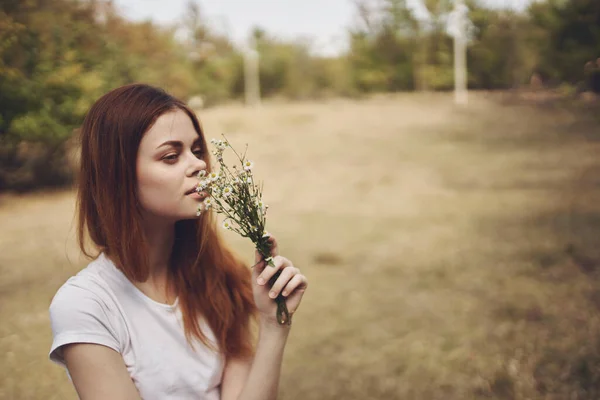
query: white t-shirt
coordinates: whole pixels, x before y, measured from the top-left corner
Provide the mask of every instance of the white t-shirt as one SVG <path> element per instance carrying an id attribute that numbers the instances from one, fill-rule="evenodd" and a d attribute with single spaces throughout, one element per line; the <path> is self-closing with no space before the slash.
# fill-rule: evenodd
<path id="1" fill-rule="evenodd" d="M 128 371 L 142 398 L 146 400 L 157 399 L 198 399 L 211 400 L 220 399 L 220 386 L 225 360 L 221 353 L 216 353 L 196 339 L 194 343 L 195 352 L 185 339 L 180 309 L 176 301 L 173 305 L 162 304 L 154 301 L 145 295 L 126 278 L 102 252 L 98 258 L 89 263 L 87 267 L 71 278 L 58 290 L 50 305 L 50 318 L 54 337 L 49 356 L 52 361 L 65 367 L 61 346 L 72 343 L 94 343 L 109 347 L 121 354 Z M 200 327 L 209 340 L 216 345 L 216 337 L 204 319 L 200 319 Z"/>

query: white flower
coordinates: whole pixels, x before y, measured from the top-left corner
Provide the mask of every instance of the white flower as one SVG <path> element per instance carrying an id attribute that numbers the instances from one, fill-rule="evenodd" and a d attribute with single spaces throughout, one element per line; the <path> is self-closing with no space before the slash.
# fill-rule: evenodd
<path id="1" fill-rule="evenodd" d="M 200 217 L 199 216 L 201 215 L 202 211 L 201 205 L 199 205 L 197 209 L 196 216 Z"/>
<path id="2" fill-rule="evenodd" d="M 228 197 L 232 195 L 233 193 L 233 188 L 230 186 L 226 186 L 225 188 L 224 186 L 222 193 L 223 197 Z"/>
<path id="3" fill-rule="evenodd" d="M 206 170 L 202 170 L 198 172 L 197 177 L 199 179 L 201 179 L 205 177 L 207 173 L 207 171 Z"/>
<path id="4" fill-rule="evenodd" d="M 262 237 L 264 238 L 265 237 L 269 237 L 272 235 L 267 231 L 265 230 Z"/>
<path id="5" fill-rule="evenodd" d="M 209 198 L 205 198 L 203 202 L 204 205 L 206 210 L 210 209 L 213 204 L 213 201 Z"/>
<path id="6" fill-rule="evenodd" d="M 213 138 L 213 140 L 212 138 L 210 142 L 213 144 L 216 144 L 217 143 L 217 139 Z"/>
<path id="7" fill-rule="evenodd" d="M 207 188 L 209 186 L 210 182 L 208 179 L 204 179 L 199 182 L 198 187 L 199 190 L 203 190 Z"/>
<path id="8" fill-rule="evenodd" d="M 219 172 L 211 172 L 208 177 L 208 178 L 211 182 L 215 182 L 215 181 L 219 180 L 220 176 Z"/>
<path id="9" fill-rule="evenodd" d="M 252 161 L 248 160 L 244 162 L 244 170 L 247 171 L 251 171 L 254 165 L 254 163 Z"/>
<path id="10" fill-rule="evenodd" d="M 226 219 L 223 223 L 223 227 L 226 229 L 232 230 L 233 226 L 230 220 L 228 219 Z"/>
<path id="11" fill-rule="evenodd" d="M 267 209 L 268 209 L 268 205 L 264 204 L 265 203 L 261 200 L 255 200 L 255 204 L 262 214 L 265 214 Z"/>
<path id="12" fill-rule="evenodd" d="M 226 141 L 220 140 L 216 142 L 216 145 L 219 150 L 225 150 L 228 145 L 228 143 Z"/>
<path id="13" fill-rule="evenodd" d="M 249 176 L 246 180 L 247 183 L 250 184 L 252 183 L 252 178 L 250 177 Z"/>

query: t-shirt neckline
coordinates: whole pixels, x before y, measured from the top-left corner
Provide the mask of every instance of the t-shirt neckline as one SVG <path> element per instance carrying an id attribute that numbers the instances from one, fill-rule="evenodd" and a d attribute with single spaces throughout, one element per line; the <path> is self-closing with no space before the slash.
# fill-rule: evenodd
<path id="1" fill-rule="evenodd" d="M 178 308 L 179 301 L 179 296 L 176 297 L 174 303 L 170 304 L 163 303 L 156 301 L 149 297 L 145 294 L 130 281 L 118 267 L 106 256 L 104 252 L 101 252 L 99 256 L 100 261 L 108 265 L 116 271 L 119 276 L 124 282 L 133 292 L 133 293 L 144 301 L 156 307 L 162 308 L 166 310 L 172 311 Z"/>

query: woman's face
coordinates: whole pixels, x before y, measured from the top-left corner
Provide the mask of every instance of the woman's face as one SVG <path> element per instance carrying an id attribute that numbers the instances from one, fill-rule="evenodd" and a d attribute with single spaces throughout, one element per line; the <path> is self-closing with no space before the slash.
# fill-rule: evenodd
<path id="1" fill-rule="evenodd" d="M 208 165 L 201 159 L 207 149 L 201 148 L 201 139 L 194 127 L 190 118 L 184 111 L 178 109 L 160 116 L 149 130 L 143 136 L 139 146 L 137 158 L 137 186 L 138 194 L 145 216 L 173 222 L 179 220 L 196 218 L 196 211 L 201 198 L 196 194 L 186 194 L 198 184 L 197 173 Z"/>

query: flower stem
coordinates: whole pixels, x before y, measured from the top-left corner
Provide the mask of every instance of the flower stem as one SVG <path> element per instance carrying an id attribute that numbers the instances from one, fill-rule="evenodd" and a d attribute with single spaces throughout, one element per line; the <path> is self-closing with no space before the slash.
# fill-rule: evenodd
<path id="1" fill-rule="evenodd" d="M 285 297 L 280 293 L 275 299 L 277 306 L 276 319 L 280 325 L 291 325 L 291 317 L 287 308 L 286 301 Z M 266 259 L 270 257 L 270 249 L 271 245 L 268 241 L 267 242 L 268 238 L 262 238 L 256 243 L 257 249 L 263 258 Z M 281 274 L 283 270 L 278 270 L 268 282 L 268 286 L 272 287 Z M 275 267 L 275 266 L 272 260 L 269 260 L 269 265 Z"/>

